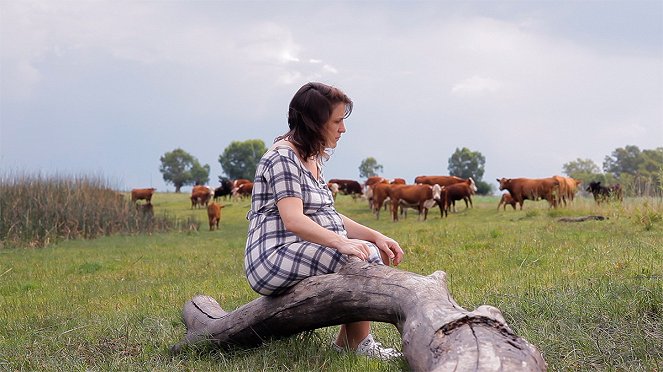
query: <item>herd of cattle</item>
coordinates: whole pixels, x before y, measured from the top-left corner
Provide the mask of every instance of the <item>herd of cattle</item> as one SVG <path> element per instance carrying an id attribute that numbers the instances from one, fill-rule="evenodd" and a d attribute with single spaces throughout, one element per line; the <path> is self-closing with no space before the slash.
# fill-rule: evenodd
<path id="1" fill-rule="evenodd" d="M 426 220 L 430 208 L 439 207 L 441 217 L 447 217 L 450 210 L 455 213 L 455 201 L 464 201 L 466 208 L 472 207 L 472 196 L 476 193 L 477 188 L 472 178 L 465 179 L 453 176 L 417 176 L 412 184 L 408 184 L 403 178 L 388 179 L 376 176 L 368 178 L 362 185 L 357 180 L 343 179 L 330 179 L 327 184 L 335 200 L 337 193 L 367 199 L 370 210 L 379 218 L 380 210 L 389 208 L 393 222 L 398 220 L 400 215 L 406 215 L 408 207 L 417 210 L 419 216 Z M 515 211 L 517 203 L 522 211 L 524 200 L 546 200 L 554 208 L 572 202 L 579 188 L 581 180 L 560 176 L 546 178 L 505 178 L 497 179 L 500 191 L 504 191 L 496 209 L 510 205 Z M 246 179 L 221 179 L 219 188 L 202 185 L 193 186 L 190 198 L 192 209 L 206 207 L 210 231 L 219 226 L 222 205 L 215 202 L 221 197 L 238 199 L 251 196 L 253 183 Z M 592 193 L 596 202 L 600 203 L 612 200 L 623 200 L 623 191 L 620 185 L 602 186 L 600 182 L 594 181 L 587 186 L 586 191 Z M 152 210 L 151 200 L 156 190 L 155 187 L 131 190 L 131 199 L 134 204 L 139 200 L 145 200 L 145 204 L 138 206 L 144 209 Z"/>

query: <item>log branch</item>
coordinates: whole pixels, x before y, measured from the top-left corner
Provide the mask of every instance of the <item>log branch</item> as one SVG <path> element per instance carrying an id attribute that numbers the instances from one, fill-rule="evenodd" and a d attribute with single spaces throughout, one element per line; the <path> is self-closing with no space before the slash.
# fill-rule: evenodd
<path id="1" fill-rule="evenodd" d="M 183 340 L 171 349 L 176 354 L 184 346 L 200 342 L 212 342 L 221 347 L 231 346 L 254 347 L 269 339 L 287 337 L 307 330 L 365 320 L 384 322 L 394 324 L 402 336 L 402 349 L 411 369 L 416 371 L 449 370 L 464 370 L 485 371 L 510 370 L 546 371 L 546 364 L 541 354 L 535 347 L 516 335 L 507 325 L 500 311 L 495 307 L 484 305 L 471 312 L 464 309 L 455 302 L 448 291 L 444 272 L 438 271 L 427 277 L 381 265 L 352 261 L 341 269 L 338 273 L 307 278 L 279 296 L 259 298 L 228 313 L 210 296 L 198 295 L 184 305 L 183 319 L 188 331 Z"/>

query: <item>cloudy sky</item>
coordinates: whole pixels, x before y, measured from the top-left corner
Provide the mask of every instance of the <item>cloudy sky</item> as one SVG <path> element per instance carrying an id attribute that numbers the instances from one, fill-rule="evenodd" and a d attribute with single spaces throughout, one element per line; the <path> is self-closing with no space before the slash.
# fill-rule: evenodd
<path id="1" fill-rule="evenodd" d="M 663 146 L 663 1 L 384 1 L 29 1 L 1 0 L 0 5 L 0 172 L 89 175 L 101 176 L 120 189 L 153 186 L 160 191 L 175 190 L 164 182 L 158 169 L 161 155 L 180 147 L 211 167 L 211 185 L 223 173 L 217 158 L 232 141 L 260 138 L 268 145 L 286 129 L 287 106 L 294 92 L 307 81 L 321 81 L 342 88 L 355 102 L 354 112 L 346 122 L 347 131 L 325 169 L 327 178 L 359 178 L 358 165 L 370 155 L 384 166 L 384 177 L 402 177 L 411 182 L 416 175 L 448 174 L 448 159 L 457 147 L 481 152 L 486 159 L 484 180 L 494 184 L 497 177 L 545 177 L 561 173 L 563 164 L 580 158 L 593 160 L 600 167 L 606 154 L 630 144 L 645 150 Z"/>

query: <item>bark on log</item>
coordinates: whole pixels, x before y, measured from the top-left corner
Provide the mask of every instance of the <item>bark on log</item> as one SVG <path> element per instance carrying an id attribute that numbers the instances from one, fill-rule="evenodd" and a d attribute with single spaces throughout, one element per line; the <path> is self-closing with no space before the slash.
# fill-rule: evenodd
<path id="1" fill-rule="evenodd" d="M 222 347 L 226 346 L 255 347 L 267 339 L 285 337 L 309 330 L 363 320 L 379 321 L 394 324 L 402 335 L 402 349 L 411 369 L 417 371 L 544 371 L 547 367 L 542 355 L 535 347 L 515 334 L 507 325 L 500 311 L 495 307 L 484 305 L 470 312 L 459 306 L 452 298 L 447 288 L 444 271 L 437 271 L 428 277 L 384 266 L 355 261 L 346 265 L 339 273 L 307 278 L 277 297 L 261 297 L 228 313 L 212 297 L 199 295 L 184 305 L 183 320 L 187 328 L 187 333 L 182 341 L 171 348 L 175 354 L 184 346 L 203 341 L 210 341 Z"/>

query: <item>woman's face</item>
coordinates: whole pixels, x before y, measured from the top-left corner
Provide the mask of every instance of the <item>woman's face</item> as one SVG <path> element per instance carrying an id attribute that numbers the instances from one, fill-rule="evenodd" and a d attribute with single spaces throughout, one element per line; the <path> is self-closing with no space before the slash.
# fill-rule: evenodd
<path id="1" fill-rule="evenodd" d="M 344 121 L 346 105 L 342 103 L 340 103 L 333 108 L 332 113 L 328 121 L 323 127 L 326 143 L 326 148 L 335 148 L 342 134 L 346 132 Z"/>

